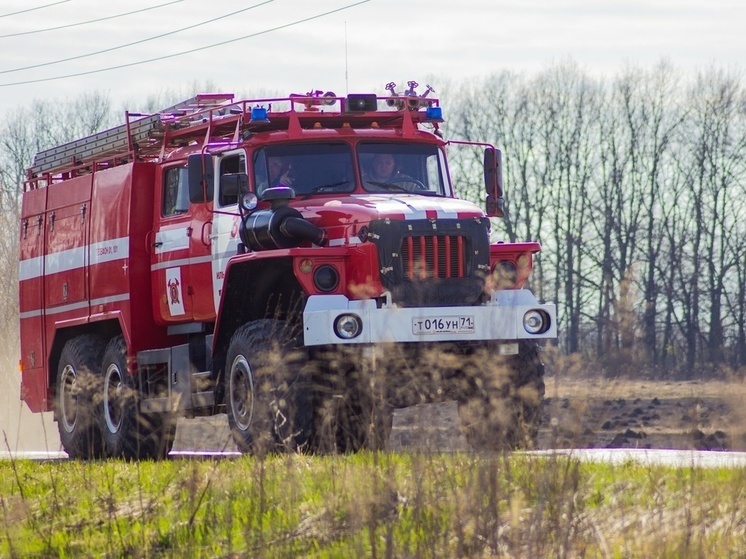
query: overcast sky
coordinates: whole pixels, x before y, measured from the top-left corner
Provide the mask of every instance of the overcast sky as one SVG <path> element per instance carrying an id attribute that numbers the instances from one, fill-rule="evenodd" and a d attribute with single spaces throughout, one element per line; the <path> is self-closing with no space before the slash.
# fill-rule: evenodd
<path id="1" fill-rule="evenodd" d="M 713 65 L 739 70 L 746 55 L 746 3 L 741 0 L 428 0 L 223 0 L 217 3 L 198 0 L 5 0 L 0 5 L 0 113 L 35 99 L 74 98 L 87 91 L 108 92 L 116 106 L 199 82 L 212 84 L 220 91 L 298 93 L 319 89 L 336 93 L 371 92 L 385 94 L 384 85 L 393 80 L 403 89 L 409 79 L 438 88 L 437 79 L 463 80 L 505 70 L 534 72 L 567 58 L 593 74 L 615 75 L 627 62 L 649 68 L 664 58 L 684 73 Z"/>

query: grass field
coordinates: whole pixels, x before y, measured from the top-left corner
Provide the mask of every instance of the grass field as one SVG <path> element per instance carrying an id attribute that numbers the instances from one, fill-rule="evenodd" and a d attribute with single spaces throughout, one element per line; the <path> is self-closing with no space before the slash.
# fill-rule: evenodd
<path id="1" fill-rule="evenodd" d="M 228 460 L 175 460 L 133 463 L 112 460 L 97 462 L 55 461 L 42 463 L 19 460 L 0 462 L 1 557 L 428 557 L 491 557 L 530 558 L 591 557 L 636 558 L 743 557 L 746 552 L 746 470 L 674 469 L 627 463 L 619 466 L 585 463 L 566 457 L 541 457 L 523 454 L 484 456 L 473 454 L 364 453 L 348 456 L 276 456 L 261 460 L 247 456 Z"/>

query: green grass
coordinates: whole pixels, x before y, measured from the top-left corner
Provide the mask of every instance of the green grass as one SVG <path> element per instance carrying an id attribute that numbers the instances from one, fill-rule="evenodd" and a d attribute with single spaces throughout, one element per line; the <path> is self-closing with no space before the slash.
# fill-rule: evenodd
<path id="1" fill-rule="evenodd" d="M 743 557 L 746 552 L 746 470 L 653 467 L 628 463 L 618 466 L 580 462 L 572 458 L 510 455 L 364 453 L 350 456 L 280 456 L 259 460 L 248 456 L 227 460 L 172 460 L 161 462 L 33 462 L 21 460 L 0 462 L 0 556 L 5 557 L 433 557 L 595 557 L 632 558 Z"/>

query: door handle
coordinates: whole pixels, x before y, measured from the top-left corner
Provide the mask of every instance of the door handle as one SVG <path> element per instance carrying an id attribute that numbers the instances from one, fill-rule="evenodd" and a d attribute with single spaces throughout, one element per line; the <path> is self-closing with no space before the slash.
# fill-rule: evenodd
<path id="1" fill-rule="evenodd" d="M 212 232 L 213 232 L 212 225 L 212 221 L 207 221 L 202 224 L 201 239 L 204 246 L 211 246 L 213 237 Z"/>

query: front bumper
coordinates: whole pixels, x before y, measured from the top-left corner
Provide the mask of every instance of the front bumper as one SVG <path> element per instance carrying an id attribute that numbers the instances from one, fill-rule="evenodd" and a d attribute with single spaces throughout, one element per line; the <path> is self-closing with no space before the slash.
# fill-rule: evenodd
<path id="1" fill-rule="evenodd" d="M 367 344 L 393 342 L 435 342 L 492 340 L 505 341 L 553 339 L 557 337 L 556 308 L 554 304 L 539 304 L 529 290 L 505 290 L 496 292 L 487 304 L 480 306 L 399 308 L 393 305 L 385 305 L 380 309 L 374 300 L 350 300 L 343 295 L 315 295 L 308 298 L 304 312 L 304 342 L 306 346 L 313 346 L 333 344 Z M 358 317 L 361 326 L 360 333 L 354 338 L 346 339 L 335 333 L 335 323 L 341 316 L 351 314 Z M 528 332 L 524 327 L 524 316 L 531 311 L 539 311 L 547 321 L 546 329 L 534 334 Z"/>

